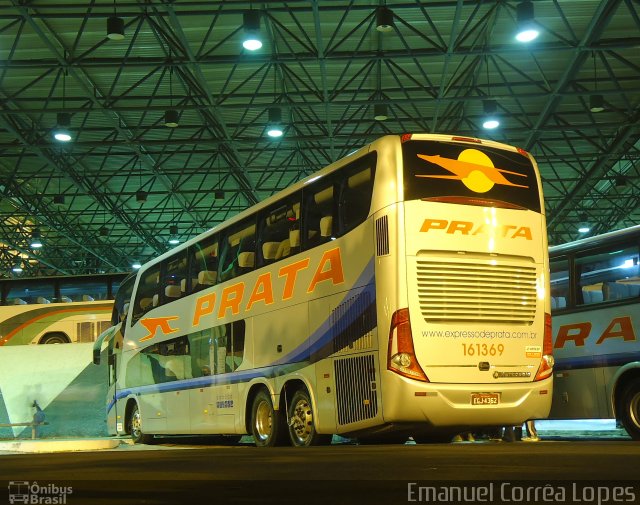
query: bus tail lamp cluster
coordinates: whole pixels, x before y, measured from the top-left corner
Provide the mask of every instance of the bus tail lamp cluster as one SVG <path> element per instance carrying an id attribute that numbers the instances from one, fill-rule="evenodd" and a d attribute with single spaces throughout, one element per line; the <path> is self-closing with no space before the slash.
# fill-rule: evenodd
<path id="1" fill-rule="evenodd" d="M 420 366 L 415 355 L 408 308 L 404 308 L 396 311 L 392 317 L 389 336 L 388 361 L 387 369 L 405 377 L 421 381 L 430 382 Z"/>
<path id="2" fill-rule="evenodd" d="M 552 373 L 554 364 L 552 335 L 551 316 L 549 313 L 545 313 L 544 339 L 543 344 L 543 354 L 541 360 L 535 379 L 537 381 L 548 378 Z"/>

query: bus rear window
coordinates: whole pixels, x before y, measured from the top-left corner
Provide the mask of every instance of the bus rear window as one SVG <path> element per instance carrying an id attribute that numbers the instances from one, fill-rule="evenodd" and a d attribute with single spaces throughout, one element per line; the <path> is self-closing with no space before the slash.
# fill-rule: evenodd
<path id="1" fill-rule="evenodd" d="M 537 212 L 541 212 L 541 205 L 535 170 L 529 158 L 519 153 L 481 145 L 472 145 L 463 143 L 432 141 L 409 141 L 402 144 L 404 164 L 404 190 L 405 200 L 428 199 L 457 202 L 501 202 L 511 207 L 528 209 Z"/>

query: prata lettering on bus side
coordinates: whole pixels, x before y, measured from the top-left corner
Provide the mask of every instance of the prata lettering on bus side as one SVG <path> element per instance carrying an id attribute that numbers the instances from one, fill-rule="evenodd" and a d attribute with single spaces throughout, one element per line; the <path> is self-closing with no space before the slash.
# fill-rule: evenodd
<path id="1" fill-rule="evenodd" d="M 239 282 L 223 288 L 220 294 L 220 304 L 216 306 L 217 294 L 213 292 L 201 296 L 196 299 L 192 325 L 197 327 L 201 322 L 203 317 L 214 314 L 219 319 L 223 319 L 228 316 L 240 314 L 247 290 L 244 282 Z M 312 278 L 306 290 L 307 295 L 313 293 L 319 285 L 325 282 L 330 282 L 334 285 L 338 285 L 344 282 L 344 271 L 342 263 L 340 248 L 335 248 L 324 252 L 315 270 Z M 265 272 L 257 277 L 243 310 L 247 312 L 260 302 L 266 306 L 273 304 L 276 298 L 273 287 L 272 272 Z M 282 302 L 293 298 L 299 273 L 308 268 L 311 261 L 309 257 L 298 261 L 284 265 L 278 269 L 278 278 L 284 278 L 284 285 L 279 297 Z M 153 339 L 159 331 L 166 335 L 180 331 L 170 326 L 170 321 L 179 320 L 177 315 L 167 317 L 143 318 L 140 322 L 149 332 L 139 340 L 144 341 Z"/>
<path id="2" fill-rule="evenodd" d="M 428 232 L 432 230 L 446 230 L 446 234 L 452 234 L 458 233 L 468 236 L 485 235 L 489 233 L 489 229 L 494 233 L 496 229 L 501 237 L 513 239 L 518 238 L 523 238 L 527 240 L 532 240 L 532 233 L 530 228 L 525 226 L 509 225 L 488 226 L 484 223 L 478 224 L 466 221 L 452 221 L 441 219 L 425 219 L 419 232 Z"/>
<path id="3" fill-rule="evenodd" d="M 576 347 L 581 347 L 585 346 L 585 342 L 590 336 L 593 325 L 589 322 L 582 322 L 578 323 L 566 324 L 560 326 L 556 337 L 554 347 L 559 349 L 564 347 L 567 342 L 572 341 Z M 602 344 L 606 339 L 615 338 L 621 338 L 625 341 L 635 341 L 636 337 L 630 315 L 621 317 L 613 318 L 597 340 L 596 345 Z"/>
<path id="4" fill-rule="evenodd" d="M 344 272 L 341 257 L 340 248 L 335 248 L 324 252 L 316 268 L 313 276 L 306 291 L 308 294 L 313 293 L 318 285 L 324 282 L 331 281 L 334 286 L 344 282 Z M 246 290 L 244 281 L 236 284 L 223 288 L 217 312 L 217 319 L 224 319 L 230 311 L 231 315 L 239 315 Z M 272 281 L 272 274 L 268 272 L 258 276 L 245 306 L 245 312 L 251 310 L 256 303 L 262 303 L 266 306 L 274 303 L 275 299 Z M 308 268 L 310 264 L 310 257 L 305 259 L 282 266 L 278 271 L 278 277 L 284 278 L 284 285 L 279 300 L 286 301 L 293 297 L 298 277 L 298 273 Z M 196 327 L 200 324 L 202 317 L 213 314 L 216 307 L 216 293 L 210 293 L 200 297 L 196 300 L 192 324 Z"/>

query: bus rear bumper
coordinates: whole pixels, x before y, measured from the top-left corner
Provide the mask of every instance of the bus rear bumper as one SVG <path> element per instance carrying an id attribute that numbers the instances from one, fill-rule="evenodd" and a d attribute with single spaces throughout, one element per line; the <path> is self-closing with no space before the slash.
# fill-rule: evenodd
<path id="1" fill-rule="evenodd" d="M 499 426 L 518 425 L 529 419 L 539 419 L 546 418 L 550 412 L 552 393 L 552 378 L 530 383 L 472 384 L 447 384 L 419 383 L 398 377 L 404 384 L 398 384 L 398 388 L 389 387 L 383 392 L 384 418 L 385 423 L 407 422 L 423 424 L 430 427 L 465 426 Z M 473 402 L 489 402 L 485 404 Z"/>

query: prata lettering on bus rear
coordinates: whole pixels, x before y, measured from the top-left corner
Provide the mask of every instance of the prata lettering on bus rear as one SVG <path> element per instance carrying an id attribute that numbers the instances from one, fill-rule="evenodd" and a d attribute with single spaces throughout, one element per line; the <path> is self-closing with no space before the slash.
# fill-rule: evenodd
<path id="1" fill-rule="evenodd" d="M 223 319 L 229 315 L 234 316 L 239 315 L 244 307 L 244 312 L 248 312 L 255 306 L 261 303 L 267 306 L 273 304 L 276 299 L 272 279 L 272 272 L 266 272 L 258 276 L 245 303 L 245 294 L 247 290 L 244 282 L 240 282 L 224 287 L 219 295 L 219 304 L 216 305 L 217 293 L 213 292 L 201 296 L 196 299 L 192 323 L 194 327 L 200 325 L 204 316 L 214 315 L 218 319 Z M 315 269 L 314 274 L 306 289 L 307 294 L 312 294 L 321 283 L 330 282 L 335 286 L 344 283 L 344 271 L 341 256 L 340 248 L 334 248 L 324 252 Z M 309 267 L 312 260 L 308 257 L 301 260 L 284 265 L 278 269 L 278 278 L 284 278 L 284 285 L 281 293 L 277 293 L 281 302 L 293 298 L 299 273 Z M 168 322 L 179 319 L 178 315 L 168 317 L 144 318 L 140 322 L 149 331 L 140 341 L 151 340 L 160 332 L 166 335 L 179 331 L 171 326 Z"/>
<path id="2" fill-rule="evenodd" d="M 448 234 L 454 234 L 459 233 L 466 236 L 486 235 L 497 230 L 500 237 L 513 239 L 522 238 L 528 240 L 532 240 L 532 233 L 530 228 L 525 226 L 511 225 L 506 224 L 502 225 L 492 226 L 481 223 L 479 224 L 467 221 L 463 221 L 438 219 L 425 219 L 421 227 L 420 232 L 426 233 L 435 230 L 443 230 Z"/>
<path id="3" fill-rule="evenodd" d="M 570 341 L 577 347 L 584 347 L 587 339 L 591 337 L 592 322 L 580 322 L 560 326 L 555 341 L 554 348 L 561 349 Z M 608 325 L 600 335 L 595 343 L 597 345 L 601 345 L 605 340 L 613 338 L 621 338 L 625 341 L 636 341 L 636 336 L 634 330 L 632 321 L 630 316 L 620 316 L 612 319 Z"/>

